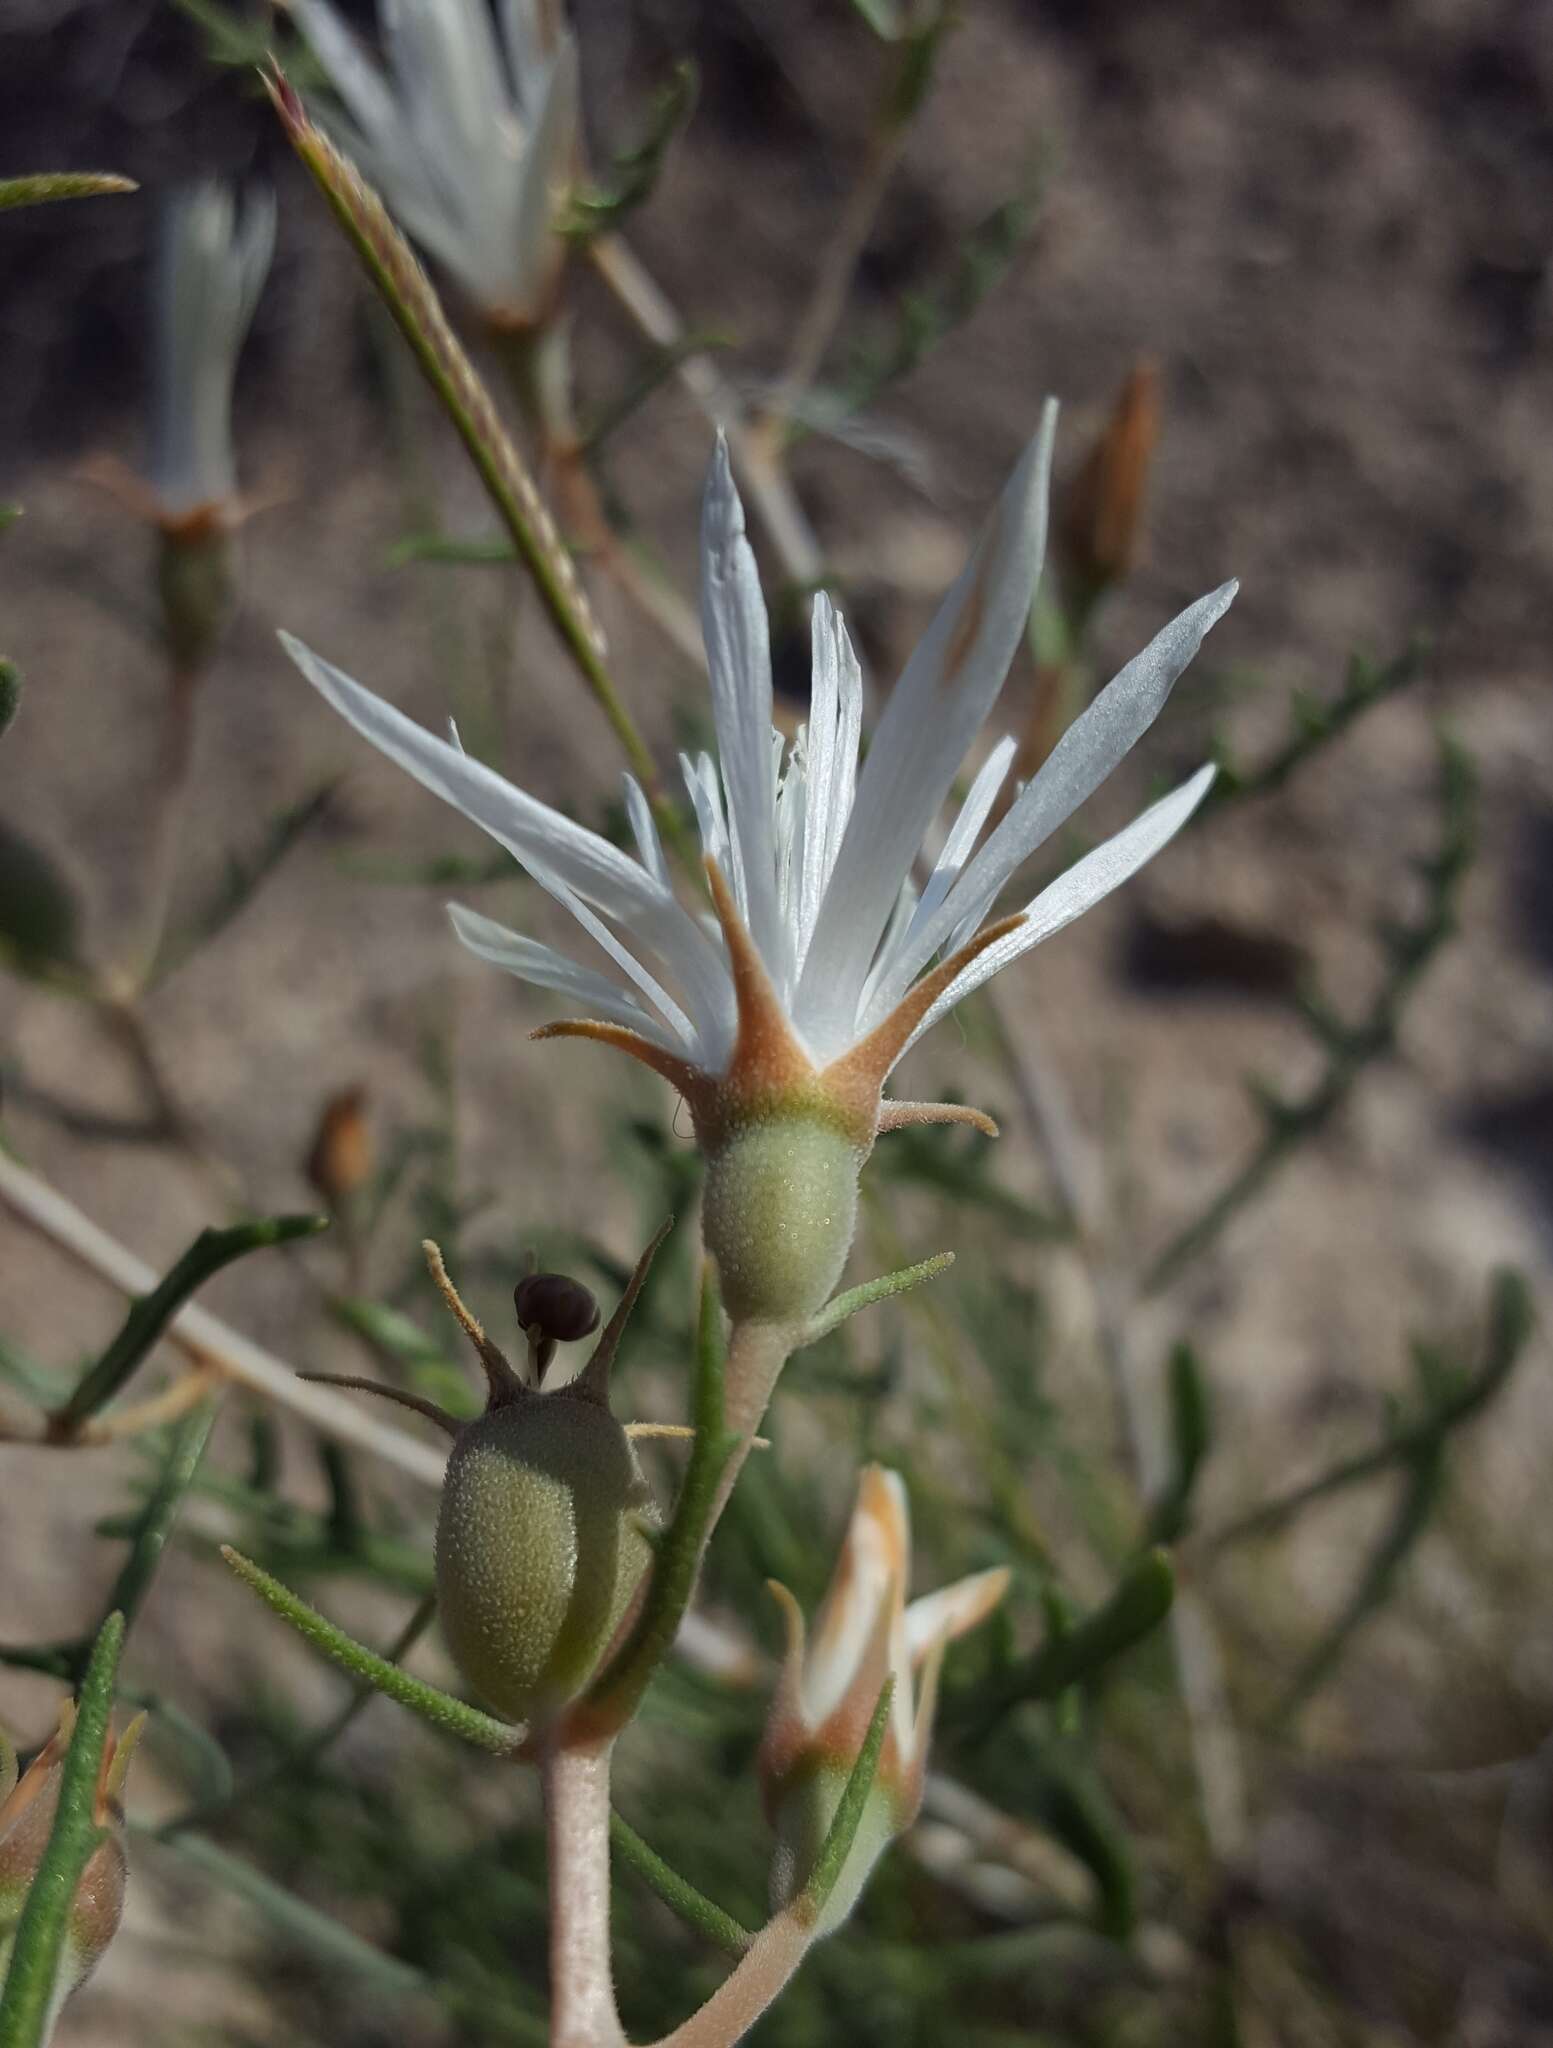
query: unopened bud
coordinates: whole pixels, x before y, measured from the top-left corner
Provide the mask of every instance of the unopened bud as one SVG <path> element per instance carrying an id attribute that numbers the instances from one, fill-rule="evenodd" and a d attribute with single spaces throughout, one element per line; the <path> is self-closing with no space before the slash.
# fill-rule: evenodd
<path id="1" fill-rule="evenodd" d="M 374 1161 L 372 1134 L 366 1111 L 367 1094 L 364 1087 L 356 1083 L 337 1092 L 324 1105 L 306 1164 L 308 1182 L 333 1211 L 340 1208 L 351 1199 L 370 1178 Z"/>
<path id="2" fill-rule="evenodd" d="M 1142 536 L 1144 499 L 1160 424 L 1159 374 L 1148 360 L 1140 361 L 1130 373 L 1094 446 L 1067 495 L 1060 528 L 1064 555 L 1081 604 L 1126 577 L 1135 565 Z"/>
<path id="3" fill-rule="evenodd" d="M 128 1871 L 121 1798 L 128 1767 L 145 1719 L 140 1715 L 115 1745 L 111 1737 L 105 1747 L 94 1803 L 94 1818 L 102 1833 L 77 1886 L 68 1917 L 58 1993 L 61 2002 L 87 1979 L 116 1933 L 122 1914 Z M 58 1730 L 0 1802 L 0 1982 L 4 1976 L 18 1920 L 50 1839 L 58 1807 L 64 1763 L 75 1727 L 75 1707 L 68 1701 L 62 1706 Z"/>

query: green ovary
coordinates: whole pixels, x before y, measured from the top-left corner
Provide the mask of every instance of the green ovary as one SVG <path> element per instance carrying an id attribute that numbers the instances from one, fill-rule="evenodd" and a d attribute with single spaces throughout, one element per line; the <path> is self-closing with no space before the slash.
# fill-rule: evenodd
<path id="1" fill-rule="evenodd" d="M 710 1160 L 702 1221 L 706 1246 L 716 1261 L 726 1307 L 735 1320 L 797 1321 L 816 1312 L 830 1296 L 846 1262 L 856 1225 L 860 1149 L 838 1132 L 817 1120 L 782 1117 L 743 1128 Z"/>
<path id="2" fill-rule="evenodd" d="M 562 1390 L 491 1411 L 460 1433 L 449 1462 L 438 1520 L 436 1554 L 439 1612 L 449 1650 L 469 1683 L 492 1708 L 517 1721 L 542 1720 L 580 1692 L 592 1675 L 651 1559 L 641 1522 L 654 1519 L 650 1498 L 626 1433 L 605 1408 Z"/>

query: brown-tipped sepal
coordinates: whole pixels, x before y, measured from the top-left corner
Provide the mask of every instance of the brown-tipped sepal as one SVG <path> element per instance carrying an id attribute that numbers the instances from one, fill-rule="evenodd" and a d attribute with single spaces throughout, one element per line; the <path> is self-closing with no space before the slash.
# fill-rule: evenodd
<path id="1" fill-rule="evenodd" d="M 116 1744 L 111 1736 L 106 1744 L 95 1797 L 94 1818 L 103 1832 L 79 1881 L 69 1914 L 57 1993 L 60 2003 L 87 1980 L 116 1933 L 122 1916 L 128 1873 L 122 1797 L 128 1766 L 145 1720 L 137 1717 Z M 53 1830 L 65 1761 L 75 1724 L 74 1703 L 63 1703 L 57 1731 L 0 1802 L 0 1983 L 20 1914 Z"/>

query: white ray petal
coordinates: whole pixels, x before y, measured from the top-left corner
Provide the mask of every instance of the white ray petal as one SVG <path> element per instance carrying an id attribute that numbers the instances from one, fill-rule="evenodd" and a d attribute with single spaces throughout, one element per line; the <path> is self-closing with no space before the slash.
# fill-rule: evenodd
<path id="1" fill-rule="evenodd" d="M 1015 870 L 1100 786 L 1159 715 L 1177 679 L 1196 654 L 1206 634 L 1228 609 L 1239 586 L 1231 580 L 1185 609 L 1116 675 L 1066 731 L 947 897 L 937 917 L 924 922 L 901 965 L 912 976 L 948 941 L 971 937 Z"/>
<path id="2" fill-rule="evenodd" d="M 1017 741 L 1007 735 L 993 750 L 975 778 L 924 889 L 909 926 L 894 943 L 888 936 L 881 948 L 871 988 L 863 1007 L 865 1029 L 899 1001 L 920 969 L 918 938 L 960 876 L 1001 788 L 1017 749 Z"/>
<path id="3" fill-rule="evenodd" d="M 642 865 L 656 882 L 666 890 L 672 889 L 672 879 L 648 798 L 636 777 L 625 771 L 622 778 L 627 814 Z"/>
<path id="4" fill-rule="evenodd" d="M 483 960 L 531 984 L 567 995 L 590 1013 L 639 1032 L 666 1050 L 683 1053 L 684 1045 L 625 989 L 546 945 L 518 933 L 462 905 L 450 903 L 446 906 L 457 937 L 468 949 Z"/>
<path id="5" fill-rule="evenodd" d="M 524 150 L 518 173 L 514 246 L 508 260 L 513 264 L 518 308 L 538 313 L 556 261 L 557 245 L 551 232 L 552 211 L 557 194 L 570 177 L 578 130 L 578 75 L 576 46 L 569 35 L 563 39 L 545 86 L 538 120 Z"/>
<path id="6" fill-rule="evenodd" d="M 697 1030 L 710 1042 L 732 1030 L 732 996 L 726 967 L 703 932 L 663 885 L 611 843 L 523 792 L 484 765 L 431 734 L 287 634 L 281 642 L 309 682 L 353 726 L 397 764 L 503 844 L 532 875 L 547 887 L 556 882 L 624 924 L 638 940 L 651 948 L 691 1005 Z"/>
<path id="7" fill-rule="evenodd" d="M 400 128 L 401 118 L 397 103 L 379 68 L 327 0 L 290 0 L 291 13 L 330 83 L 368 143 L 380 145 Z"/>
<path id="8" fill-rule="evenodd" d="M 768 621 L 753 554 L 746 537 L 743 509 L 732 478 L 726 443 L 720 434 L 710 469 L 703 503 L 701 612 L 736 883 L 753 939 L 768 963 L 780 971 L 780 926 L 775 895 L 774 828 L 775 793 L 770 735 L 774 721 Z"/>
<path id="9" fill-rule="evenodd" d="M 1171 794 L 1157 802 L 1125 828 L 1069 868 L 1027 906 L 1025 923 L 985 949 L 954 981 L 925 1014 L 905 1050 L 977 987 L 1093 906 L 1147 863 L 1185 824 L 1208 791 L 1216 771 L 1209 763 Z"/>
<path id="10" fill-rule="evenodd" d="M 814 599 L 811 618 L 811 698 L 805 769 L 808 786 L 807 818 L 796 942 L 796 964 L 801 970 L 842 840 L 853 797 L 861 725 L 862 673 L 840 614 L 823 590 Z"/>
<path id="11" fill-rule="evenodd" d="M 704 752 L 695 759 L 682 752 L 679 758 L 682 775 L 696 815 L 704 856 L 716 861 L 738 896 L 737 880 L 733 875 L 720 786 L 711 756 Z"/>
<path id="12" fill-rule="evenodd" d="M 816 1005 L 827 1004 L 829 1022 L 853 1012 L 895 896 L 1002 684 L 1026 626 L 1044 554 L 1048 481 L 1057 407 L 1048 400 L 1039 432 L 1020 461 L 970 559 L 914 652 L 892 694 L 861 771 L 854 806 L 804 967 L 806 991 Z"/>
<path id="13" fill-rule="evenodd" d="M 937 1644 L 952 1642 L 980 1623 L 1001 1602 L 1010 1580 L 1008 1568 L 998 1567 L 974 1574 L 936 1592 L 911 1601 L 905 1612 L 905 1634 L 907 1654 L 914 1669 Z"/>

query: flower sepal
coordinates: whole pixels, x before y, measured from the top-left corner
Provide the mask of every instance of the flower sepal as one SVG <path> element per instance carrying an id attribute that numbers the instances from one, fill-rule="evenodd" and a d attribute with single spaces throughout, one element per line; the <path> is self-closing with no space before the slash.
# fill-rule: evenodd
<path id="1" fill-rule="evenodd" d="M 910 1540 L 908 1499 L 899 1475 L 875 1464 L 864 1469 L 848 1531 L 812 1635 L 808 1637 L 799 1605 L 787 1588 L 771 1582 L 787 1628 L 786 1652 L 757 1762 L 763 1797 L 777 1839 L 770 1876 L 774 1903 L 785 1906 L 807 1883 L 864 1742 L 883 1687 L 892 1683 L 890 1711 L 882 1748 L 856 1837 L 820 1917 L 819 1933 L 833 1932 L 849 1915 L 884 1847 L 914 1821 L 921 1804 L 942 1658 L 948 1643 L 981 1621 L 1002 1600 L 1010 1577 L 1005 1569 L 981 1572 L 907 1606 Z"/>

